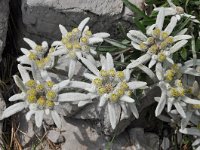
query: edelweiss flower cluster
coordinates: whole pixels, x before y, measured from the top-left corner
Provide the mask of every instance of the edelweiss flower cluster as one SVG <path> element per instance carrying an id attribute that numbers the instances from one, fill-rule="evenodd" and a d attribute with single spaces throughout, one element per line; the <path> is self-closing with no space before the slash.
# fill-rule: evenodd
<path id="1" fill-rule="evenodd" d="M 89 18 L 85 18 L 78 26 L 70 31 L 67 31 L 64 26 L 59 25 L 62 36 L 60 40 L 53 42 L 50 49 L 46 40 L 39 45 L 27 38 L 23 40 L 31 47 L 30 51 L 22 47 L 21 50 L 24 55 L 18 58 L 19 63 L 18 67 L 22 80 L 16 74 L 14 78 L 16 85 L 20 88 L 21 92 L 10 97 L 9 101 L 21 101 L 7 108 L 3 113 L 1 117 L 3 119 L 8 117 L 24 109 L 28 110 L 25 119 L 30 120 L 31 116 L 35 115 L 35 122 L 37 127 L 41 126 L 46 117 L 51 117 L 59 129 L 62 125 L 61 120 L 62 115 L 58 113 L 56 107 L 65 103 L 77 104 L 80 108 L 97 100 L 100 108 L 104 107 L 108 109 L 108 114 L 110 121 L 111 127 L 115 129 L 120 120 L 116 115 L 119 110 L 126 114 L 130 111 L 137 119 L 139 115 L 133 96 L 138 88 L 141 90 L 148 88 L 146 82 L 142 81 L 138 81 L 134 78 L 132 73 L 134 68 L 138 67 L 153 79 L 162 91 L 160 97 L 155 97 L 155 101 L 158 102 L 155 112 L 155 116 L 161 116 L 162 111 L 166 109 L 167 113 L 177 115 L 181 121 L 179 124 L 181 133 L 195 135 L 197 139 L 193 145 L 200 145 L 200 133 L 199 129 L 200 115 L 200 98 L 199 85 L 197 81 L 193 80 L 195 76 L 200 76 L 200 59 L 189 60 L 182 64 L 176 63 L 173 59 L 173 54 L 182 49 L 192 37 L 187 32 L 187 27 L 174 35 L 174 29 L 183 16 L 191 18 L 193 22 L 198 22 L 195 17 L 185 13 L 181 7 L 176 6 L 169 0 L 168 1 L 170 7 L 167 8 L 161 7 L 153 9 L 158 12 L 155 24 L 150 25 L 146 29 L 146 34 L 136 30 L 131 30 L 127 33 L 127 37 L 131 40 L 131 44 L 134 49 L 141 51 L 142 55 L 122 69 L 115 67 L 112 55 L 107 52 L 105 56 L 96 52 L 97 44 L 101 43 L 111 35 L 104 32 L 93 34 L 87 25 Z M 51 69 L 58 68 L 63 65 L 67 73 L 64 80 L 59 78 L 59 74 L 52 75 Z M 166 17 L 170 18 L 167 26 L 165 21 Z M 74 76 L 78 76 L 80 80 L 75 80 Z M 77 74 L 81 69 L 84 70 Z M 78 88 L 79 92 L 75 92 Z M 86 80 L 81 80 L 82 77 Z"/>

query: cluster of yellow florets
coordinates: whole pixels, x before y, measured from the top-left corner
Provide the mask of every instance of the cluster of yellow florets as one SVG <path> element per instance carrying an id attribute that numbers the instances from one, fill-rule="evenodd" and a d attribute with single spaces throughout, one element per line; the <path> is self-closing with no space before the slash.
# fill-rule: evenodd
<path id="1" fill-rule="evenodd" d="M 116 102 L 121 96 L 125 95 L 125 94 L 130 96 L 131 94 L 131 90 L 130 92 L 128 84 L 124 81 L 125 75 L 123 71 L 115 71 L 115 69 L 112 69 L 107 71 L 105 70 L 100 70 L 100 72 L 99 72 L 101 77 L 97 78 L 96 78 L 92 81 L 96 88 L 99 95 L 107 94 L 105 93 L 109 94 L 109 100 L 112 102 Z"/>
<path id="2" fill-rule="evenodd" d="M 187 92 L 186 88 L 185 90 L 184 88 L 181 80 L 176 80 L 175 83 L 175 87 L 170 88 L 170 95 L 174 97 L 179 97 L 184 96 Z"/>
<path id="3" fill-rule="evenodd" d="M 72 28 L 72 31 L 67 33 L 65 37 L 63 37 L 61 41 L 62 41 L 62 42 L 66 47 L 71 58 L 72 57 L 76 57 L 75 53 L 76 53 L 77 50 L 89 51 L 88 40 L 92 35 L 92 32 L 90 30 L 84 31 L 83 35 L 81 35 L 81 30 L 80 32 L 78 28 L 74 28 L 73 30 Z"/>
<path id="4" fill-rule="evenodd" d="M 168 46 L 169 46 L 174 42 L 173 37 L 169 36 L 167 32 L 161 31 L 160 29 L 156 28 L 152 31 L 152 36 L 150 37 L 148 37 L 147 41 L 141 42 L 139 45 L 142 50 L 146 50 L 153 54 L 157 54 L 167 47 Z"/>
<path id="5" fill-rule="evenodd" d="M 171 81 L 173 80 L 176 75 L 180 74 L 179 66 L 177 64 L 173 64 L 175 65 L 172 65 L 171 69 L 166 70 L 165 77 L 166 80 L 170 82 Z"/>
<path id="6" fill-rule="evenodd" d="M 50 59 L 50 54 L 55 51 L 55 48 L 51 47 L 49 50 L 49 53 L 44 57 L 45 56 L 41 55 L 41 53 L 43 49 L 42 46 L 38 45 L 37 45 L 35 49 L 36 51 L 36 53 L 32 52 L 30 52 L 30 55 L 29 53 L 28 58 L 36 64 L 39 69 L 43 69 L 47 63 L 48 64 L 51 60 Z"/>
<path id="7" fill-rule="evenodd" d="M 25 83 L 25 84 L 27 88 L 26 97 L 28 102 L 31 103 L 36 103 L 39 107 L 40 108 L 52 108 L 54 105 L 54 101 L 55 101 L 57 97 L 57 93 L 50 89 L 53 87 L 54 83 L 51 81 L 47 81 L 46 83 L 42 84 L 38 83 L 34 80 L 29 80 L 29 81 Z"/>

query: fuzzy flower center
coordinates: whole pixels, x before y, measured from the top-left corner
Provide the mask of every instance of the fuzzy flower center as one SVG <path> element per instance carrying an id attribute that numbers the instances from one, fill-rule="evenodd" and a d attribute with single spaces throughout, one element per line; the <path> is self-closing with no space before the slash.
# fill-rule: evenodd
<path id="1" fill-rule="evenodd" d="M 182 81 L 180 80 L 176 80 L 175 82 L 175 86 L 170 88 L 170 95 L 174 97 L 180 97 L 185 95 L 187 91 L 183 86 Z"/>
<path id="2" fill-rule="evenodd" d="M 51 81 L 46 81 L 45 83 L 41 84 L 38 83 L 34 80 L 29 80 L 29 81 L 25 83 L 27 89 L 26 96 L 28 102 L 31 103 L 37 103 L 38 107 L 38 108 L 43 109 L 48 108 L 52 109 L 53 108 L 55 104 L 54 103 L 57 99 L 57 92 L 53 91 L 51 88 L 53 87 L 54 83 Z"/>
<path id="3" fill-rule="evenodd" d="M 181 75 L 179 66 L 176 64 L 172 65 L 172 67 L 170 69 L 166 70 L 165 75 L 165 80 L 169 82 L 170 82 L 175 79 L 175 77 L 179 76 L 180 78 Z"/>
<path id="4" fill-rule="evenodd" d="M 125 76 L 123 71 L 115 71 L 115 69 L 110 69 L 112 70 L 101 70 L 100 73 L 100 77 L 98 78 L 96 78 L 92 81 L 96 88 L 98 93 L 100 96 L 104 94 L 108 94 L 109 96 L 109 100 L 112 102 L 117 102 L 120 98 L 121 96 L 126 95 L 130 96 L 131 94 L 131 92 L 127 83 L 125 80 Z"/>
<path id="5" fill-rule="evenodd" d="M 88 43 L 89 38 L 92 36 L 92 32 L 89 30 L 87 30 L 82 33 L 81 32 L 78 28 L 74 28 L 73 30 L 72 28 L 72 31 L 67 33 L 65 37 L 63 37 L 61 41 L 62 41 L 62 42 L 65 46 L 67 50 L 67 52 L 71 58 L 75 58 L 76 56 L 76 52 L 78 51 L 82 51 L 80 50 L 87 52 L 88 52 L 90 48 Z"/>
<path id="6" fill-rule="evenodd" d="M 142 42 L 140 43 L 140 47 L 142 50 L 146 50 L 147 51 L 151 54 L 158 54 L 163 50 L 166 48 L 171 46 L 174 41 L 172 36 L 169 36 L 168 33 L 157 28 L 155 28 L 152 32 L 152 36 L 148 37 L 147 41 Z M 160 61 L 164 61 L 166 56 L 164 56 L 163 53 L 160 59 Z"/>
<path id="7" fill-rule="evenodd" d="M 30 52 L 30 54 L 28 56 L 29 60 L 33 61 L 39 69 L 44 69 L 44 68 L 46 65 L 47 64 L 51 62 L 51 53 L 55 51 L 55 48 L 52 47 L 48 50 L 50 51 L 46 54 L 47 53 L 42 51 L 43 49 L 40 50 L 40 48 L 37 49 L 39 50 L 36 50 L 36 53 L 32 52 Z M 41 46 L 37 46 L 39 47 L 40 47 Z M 43 52 L 42 54 L 40 53 Z"/>

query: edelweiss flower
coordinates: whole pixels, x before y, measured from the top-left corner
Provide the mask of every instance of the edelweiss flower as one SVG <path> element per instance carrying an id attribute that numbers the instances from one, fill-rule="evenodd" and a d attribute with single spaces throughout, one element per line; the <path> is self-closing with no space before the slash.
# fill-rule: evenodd
<path id="1" fill-rule="evenodd" d="M 40 45 L 38 45 L 33 41 L 27 38 L 24 38 L 24 41 L 29 44 L 29 45 L 31 48 L 31 50 L 28 50 L 24 48 L 21 48 L 21 50 L 24 55 L 19 57 L 17 60 L 21 63 L 19 64 L 27 64 L 29 65 L 36 70 L 40 70 L 40 72 L 39 72 L 43 78 L 46 78 L 47 74 L 46 68 L 52 68 L 54 64 L 54 55 L 53 57 L 52 52 L 54 52 L 55 48 L 51 47 L 49 50 L 48 45 L 46 41 L 42 42 L 42 44 Z"/>
<path id="2" fill-rule="evenodd" d="M 158 14 L 156 21 L 156 23 L 149 27 L 146 32 L 147 36 L 142 33 L 142 32 L 134 30 L 130 30 L 127 34 L 127 35 L 132 41 L 131 43 L 134 48 L 141 51 L 145 52 L 147 53 L 137 59 L 133 62 L 128 65 L 127 68 L 133 68 L 137 66 L 150 60 L 149 67 L 150 68 L 158 62 L 162 63 L 163 62 L 167 61 L 173 64 L 173 60 L 171 58 L 172 54 L 179 50 L 181 48 L 189 41 L 186 40 L 191 38 L 191 36 L 189 35 L 184 35 L 185 31 L 185 30 L 182 31 L 175 36 L 170 35 L 172 32 L 177 23 L 177 21 L 176 17 L 172 17 L 170 22 L 164 30 L 162 30 L 165 16 L 164 15 L 164 11 L 165 10 L 161 9 Z"/>
<path id="3" fill-rule="evenodd" d="M 18 65 L 18 68 L 22 78 L 22 81 L 16 74 L 14 77 L 15 82 L 22 92 L 18 94 L 16 94 L 9 98 L 9 101 L 15 101 L 22 100 L 22 102 L 19 102 L 7 108 L 3 113 L 1 118 L 3 119 L 8 117 L 26 108 L 29 108 L 29 112 L 26 115 L 27 122 L 31 117 L 34 113 L 35 115 L 35 122 L 37 127 L 41 127 L 44 115 L 48 115 L 50 114 L 52 118 L 59 129 L 61 126 L 61 121 L 60 116 L 56 110 L 54 109 L 58 104 L 59 106 L 59 102 L 72 101 L 88 99 L 91 98 L 85 94 L 79 93 L 69 93 L 59 94 L 59 92 L 69 84 L 69 80 L 65 80 L 61 82 L 56 84 L 52 81 L 51 80 L 47 81 L 40 81 L 36 79 L 31 79 L 26 69 L 20 65 Z"/>
<path id="4" fill-rule="evenodd" d="M 164 9 L 164 15 L 167 16 L 174 16 L 179 20 L 182 18 L 180 17 L 185 17 L 193 19 L 191 20 L 197 23 L 199 23 L 199 22 L 196 18 L 196 16 L 193 16 L 184 12 L 184 9 L 182 7 L 174 5 L 171 0 L 167 0 L 167 1 L 170 6 L 171 7 L 160 7 L 154 8 L 154 11 L 161 11 L 159 10 Z"/>
<path id="5" fill-rule="evenodd" d="M 198 104 L 192 104 L 194 105 L 189 105 L 186 111 L 186 118 L 183 118 L 181 121 L 181 129 L 184 129 L 188 124 L 194 115 L 197 116 L 198 119 L 200 116 L 200 105 Z M 197 81 L 196 80 L 193 84 L 192 88 L 191 89 L 191 94 L 192 96 L 200 101 L 200 90 L 199 85 Z"/>
<path id="6" fill-rule="evenodd" d="M 182 83 L 182 75 L 184 72 L 183 68 L 181 68 L 181 65 L 174 64 L 172 67 L 166 70 L 163 69 L 161 65 L 158 66 L 156 73 L 157 76 L 160 81 L 159 84 L 160 89 L 161 87 L 161 97 L 159 98 L 155 98 L 155 100 L 159 102 L 158 104 L 155 112 L 156 116 L 159 116 L 167 102 L 167 110 L 168 112 L 172 109 L 171 108 L 173 104 L 177 110 L 183 118 L 186 118 L 186 115 L 182 107 L 185 107 L 187 103 L 188 104 L 199 104 L 200 102 L 199 100 L 189 98 L 187 95 L 190 95 L 190 91 L 192 90 Z"/>
<path id="7" fill-rule="evenodd" d="M 93 64 L 88 60 L 84 58 L 81 58 L 82 61 L 93 74 L 87 73 L 83 75 L 88 79 L 92 81 L 92 83 L 91 84 L 83 82 L 74 82 L 72 81 L 69 86 L 75 87 L 82 88 L 88 91 L 92 94 L 93 94 L 95 98 L 99 98 L 100 102 L 99 103 L 99 107 L 103 107 L 106 103 L 108 106 L 109 117 L 110 119 L 111 125 L 113 129 L 115 128 L 118 122 L 118 118 L 116 118 L 116 111 L 118 111 L 122 108 L 126 113 L 126 109 L 129 108 L 137 119 L 139 116 L 138 112 L 134 103 L 136 101 L 132 98 L 131 97 L 131 93 L 136 89 L 143 88 L 146 86 L 146 82 L 136 81 L 129 81 L 130 79 L 130 70 L 126 69 L 122 71 L 118 71 L 114 68 L 113 59 L 110 53 L 107 53 L 106 56 L 107 57 L 101 56 L 101 63 L 102 67 L 99 71 L 94 64 Z"/>
<path id="8" fill-rule="evenodd" d="M 39 69 L 44 69 L 52 67 L 52 64 L 54 60 L 54 57 L 51 55 L 54 51 L 55 49 L 53 47 L 49 49 L 48 47 L 48 43 L 45 41 L 40 45 L 38 45 L 33 41 L 27 38 L 24 38 L 24 40 L 31 48 L 31 50 L 28 50 L 24 48 L 21 48 L 21 50 L 24 55 L 19 57 L 17 60 L 21 63 L 19 64 L 25 64 L 32 65 L 34 63 L 38 68 Z"/>
<path id="9" fill-rule="evenodd" d="M 58 46 L 53 54 L 54 56 L 63 55 L 65 56 L 63 57 L 70 59 L 69 68 L 69 77 L 71 78 L 73 75 L 75 70 L 75 66 L 77 62 L 77 58 L 79 58 L 83 56 L 90 60 L 90 61 L 95 62 L 95 61 L 92 55 L 90 54 L 96 54 L 95 48 L 92 46 L 93 44 L 103 42 L 103 38 L 105 38 L 111 36 L 107 33 L 100 33 L 92 34 L 92 33 L 86 25 L 90 18 L 86 18 L 81 22 L 77 28 L 72 29 L 72 31 L 68 32 L 63 25 L 59 25 L 60 30 L 62 34 L 62 40 L 60 41 L 56 41 L 51 45 L 54 46 Z"/>

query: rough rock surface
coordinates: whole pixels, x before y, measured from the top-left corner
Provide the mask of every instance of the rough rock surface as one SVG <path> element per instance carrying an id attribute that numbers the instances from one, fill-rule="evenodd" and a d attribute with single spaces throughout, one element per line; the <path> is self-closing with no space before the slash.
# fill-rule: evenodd
<path id="1" fill-rule="evenodd" d="M 24 25 L 23 31 L 22 31 L 25 36 L 30 37 L 39 42 L 44 39 L 50 41 L 61 38 L 61 35 L 58 26 L 60 24 L 64 25 L 68 30 L 70 30 L 78 25 L 84 18 L 89 16 L 91 19 L 89 25 L 92 29 L 93 32 L 106 31 L 110 33 L 114 36 L 119 35 L 117 29 L 117 23 L 120 21 L 127 29 L 132 27 L 130 23 L 127 20 L 131 15 L 130 11 L 125 10 L 124 12 L 125 8 L 121 0 L 104 0 L 102 1 L 96 0 L 42 0 L 44 1 L 39 0 L 22 0 L 22 8 L 21 6 L 22 14 L 22 21 Z M 141 7 L 143 0 L 132 0 L 132 2 Z"/>
<path id="2" fill-rule="evenodd" d="M 111 135 L 114 133 L 118 135 L 119 134 L 125 130 L 125 129 L 135 118 L 130 112 L 129 115 L 123 116 L 122 114 L 121 117 L 120 121 L 118 124 L 115 130 L 111 130 L 111 126 L 108 115 L 108 111 L 106 107 L 103 111 L 102 109 L 99 115 L 98 102 L 97 100 L 97 102 L 87 105 L 86 107 L 74 115 L 73 117 L 79 119 L 83 119 L 88 120 L 88 119 L 92 120 L 96 120 L 100 121 L 100 127 L 97 129 L 100 130 L 105 134 L 107 135 Z M 157 87 L 155 87 L 149 91 L 148 92 L 146 96 L 139 100 L 137 107 L 140 114 L 145 108 L 146 108 L 155 102 L 154 99 L 154 97 L 159 96 L 160 92 L 160 89 Z M 121 114 L 121 112 L 118 113 Z"/>
<path id="3" fill-rule="evenodd" d="M 7 33 L 8 24 L 9 10 L 9 0 L 0 0 L 0 62 L 2 58 L 1 59 L 1 55 L 5 46 L 6 37 Z"/>
<path id="4" fill-rule="evenodd" d="M 77 119 L 68 119 L 67 121 L 63 120 L 63 128 L 60 130 L 65 132 L 60 133 L 64 136 L 65 140 L 65 141 L 62 145 L 62 149 L 72 150 L 79 149 L 84 150 L 103 149 L 124 150 L 138 150 L 139 147 L 140 149 L 141 150 L 145 150 L 146 147 L 149 150 L 157 150 L 158 148 L 159 143 L 159 138 L 157 135 L 150 133 L 144 133 L 143 129 L 131 129 L 121 134 L 120 135 L 108 140 L 103 134 L 99 133 L 98 134 L 96 128 L 95 130 L 96 124 L 95 126 L 94 122 L 81 120 Z M 112 142 L 108 142 L 111 141 L 112 139 Z M 49 137 L 52 138 L 54 137 Z"/>

